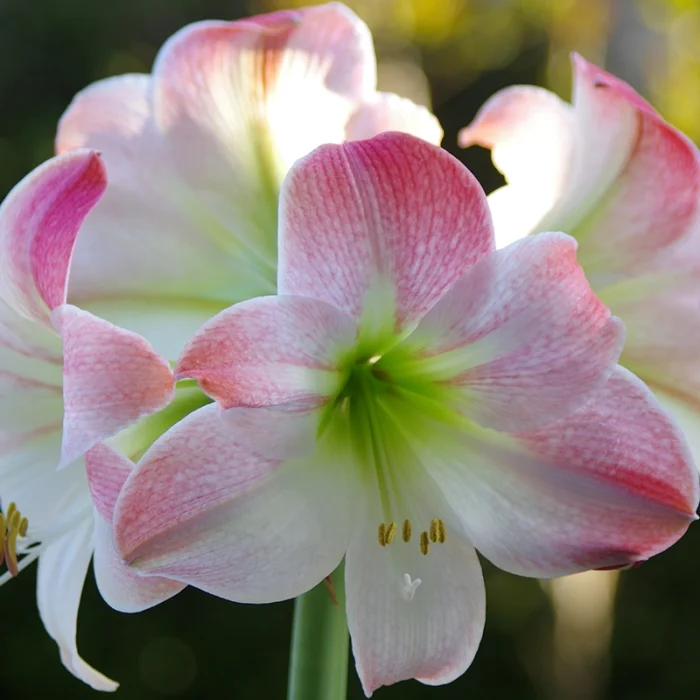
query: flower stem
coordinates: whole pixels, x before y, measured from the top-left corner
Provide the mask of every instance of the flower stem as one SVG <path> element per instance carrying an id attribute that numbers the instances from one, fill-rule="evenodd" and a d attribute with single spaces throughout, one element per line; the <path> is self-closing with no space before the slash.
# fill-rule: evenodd
<path id="1" fill-rule="evenodd" d="M 312 590 L 296 599 L 295 604 L 287 699 L 292 700 L 345 700 L 346 696 L 348 661 L 348 635 L 345 612 L 344 568 L 342 563 L 331 576 L 332 587 L 337 603 L 333 602 L 331 592 L 326 582 L 322 582 Z"/>

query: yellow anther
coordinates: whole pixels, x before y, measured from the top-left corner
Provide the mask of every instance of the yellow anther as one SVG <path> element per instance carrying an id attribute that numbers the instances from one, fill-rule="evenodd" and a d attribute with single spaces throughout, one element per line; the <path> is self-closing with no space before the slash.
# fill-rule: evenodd
<path id="1" fill-rule="evenodd" d="M 391 544 L 395 537 L 397 531 L 397 527 L 396 523 L 392 521 L 386 530 L 385 538 L 386 540 L 386 544 Z"/>
<path id="2" fill-rule="evenodd" d="M 420 550 L 423 555 L 427 555 L 429 552 L 430 544 L 428 532 L 423 531 L 420 536 Z"/>
<path id="3" fill-rule="evenodd" d="M 445 542 L 446 538 L 445 526 L 443 521 L 439 519 L 432 519 L 430 526 L 430 539 L 432 542 L 443 543 Z"/>
<path id="4" fill-rule="evenodd" d="M 381 523 L 378 527 L 378 540 L 379 544 L 383 547 L 387 545 L 386 531 L 386 527 L 384 523 Z"/>
<path id="5" fill-rule="evenodd" d="M 409 542 L 411 538 L 412 534 L 412 525 L 410 520 L 406 519 L 403 524 L 402 533 L 402 538 L 405 543 Z"/>
<path id="6" fill-rule="evenodd" d="M 16 576 L 19 572 L 19 563 L 17 555 L 17 538 L 26 536 L 28 525 L 28 519 L 22 516 L 14 503 L 10 503 L 4 516 L 0 513 L 0 564 L 4 561 L 9 572 L 12 576 Z"/>

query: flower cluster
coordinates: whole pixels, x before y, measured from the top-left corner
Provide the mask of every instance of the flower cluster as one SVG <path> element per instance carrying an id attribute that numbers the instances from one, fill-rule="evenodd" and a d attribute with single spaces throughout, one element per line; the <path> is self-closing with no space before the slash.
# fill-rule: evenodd
<path id="1" fill-rule="evenodd" d="M 471 664 L 484 628 L 485 592 L 476 550 L 507 572 L 539 577 L 638 564 L 677 542 L 694 519 L 700 493 L 693 456 L 700 412 L 700 163 L 697 150 L 625 84 L 576 56 L 573 106 L 538 88 L 514 87 L 495 95 L 461 134 L 462 145 L 487 145 L 509 184 L 487 198 L 471 173 L 439 146 L 443 131 L 429 111 L 397 96 L 377 92 L 375 61 L 369 29 L 343 5 L 332 4 L 231 22 L 203 22 L 182 29 L 162 47 L 151 75 L 129 75 L 96 83 L 77 96 L 58 125 L 57 155 L 16 186 L 0 209 L 0 441 L 1 555 L 8 567 L 1 584 L 38 558 L 38 610 L 68 669 L 95 689 L 112 690 L 117 685 L 81 660 L 75 642 L 79 598 L 91 557 L 100 594 L 115 609 L 132 613 L 157 604 L 190 585 L 232 601 L 262 603 L 297 597 L 328 577 L 344 558 L 348 621 L 357 669 L 366 693 L 409 677 L 434 685 L 452 681 Z"/>

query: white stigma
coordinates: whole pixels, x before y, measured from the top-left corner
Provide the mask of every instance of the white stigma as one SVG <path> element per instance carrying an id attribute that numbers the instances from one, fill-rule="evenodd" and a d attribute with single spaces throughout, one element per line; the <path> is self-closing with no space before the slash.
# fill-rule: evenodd
<path id="1" fill-rule="evenodd" d="M 416 590 L 421 583 L 422 583 L 421 579 L 415 578 L 417 579 L 412 580 L 409 574 L 405 573 L 403 576 L 403 584 L 401 590 L 401 594 L 404 600 L 410 601 L 414 598 Z"/>

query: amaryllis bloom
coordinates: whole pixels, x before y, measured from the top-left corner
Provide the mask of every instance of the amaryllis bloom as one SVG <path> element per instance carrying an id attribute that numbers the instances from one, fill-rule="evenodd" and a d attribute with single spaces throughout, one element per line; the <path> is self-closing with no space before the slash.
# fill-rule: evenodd
<path id="1" fill-rule="evenodd" d="M 438 122 L 427 110 L 397 96 L 376 92 L 376 63 L 370 31 L 363 22 L 342 4 L 332 4 L 269 14 L 233 22 L 207 21 L 189 25 L 170 38 L 159 52 L 151 75 L 127 75 L 96 82 L 77 96 L 61 120 L 57 140 L 58 152 L 86 146 L 101 151 L 111 177 L 107 193 L 86 221 L 73 261 L 70 300 L 121 326 L 139 332 L 170 360 L 176 360 L 186 340 L 206 320 L 232 303 L 276 291 L 278 190 L 292 162 L 322 144 L 369 137 L 386 130 L 408 131 L 438 144 L 443 134 Z"/>
<path id="2" fill-rule="evenodd" d="M 594 567 L 623 566 L 649 558 L 677 540 L 695 517 L 699 480 L 681 435 L 643 383 L 615 364 L 623 342 L 623 326 L 593 294 L 576 260 L 574 239 L 558 233 L 528 238 L 497 252 L 485 196 L 471 174 L 446 152 L 414 137 L 393 133 L 365 141 L 321 147 L 294 165 L 281 190 L 279 295 L 244 301 L 218 314 L 197 333 L 180 358 L 175 376 L 195 379 L 217 403 L 196 410 L 154 443 L 128 477 L 115 508 L 115 542 L 122 557 L 141 574 L 166 576 L 234 601 L 261 603 L 298 596 L 331 573 L 345 555 L 347 612 L 358 671 L 367 696 L 380 686 L 413 677 L 427 684 L 442 684 L 459 676 L 472 662 L 484 625 L 484 587 L 475 549 L 506 570 L 530 576 L 555 576 Z"/>
<path id="3" fill-rule="evenodd" d="M 37 592 L 39 612 L 48 632 L 57 642 L 63 663 L 71 672 L 96 689 L 113 690 L 117 685 L 82 661 L 76 649 L 76 620 L 82 587 L 93 551 L 96 579 L 103 596 L 115 607 L 125 610 L 143 609 L 181 590 L 182 584 L 136 577 L 117 557 L 112 546 L 111 524 L 113 503 L 126 475 L 122 465 L 111 472 L 100 462 L 100 508 L 95 510 L 90 496 L 83 454 L 102 440 L 166 405 L 173 393 L 172 370 L 139 335 L 119 328 L 65 301 L 72 251 L 83 219 L 101 196 L 106 186 L 104 166 L 95 151 L 81 150 L 49 160 L 18 184 L 0 207 L 0 402 L 0 497 L 5 514 L 0 533 L 8 572 L 0 577 L 0 585 L 39 558 Z"/>
<path id="4" fill-rule="evenodd" d="M 573 235 L 579 243 L 578 257 L 595 292 L 625 323 L 628 336 L 620 362 L 641 377 L 686 430 L 697 461 L 700 457 L 700 293 L 700 162 L 697 149 L 687 138 L 663 120 L 630 86 L 575 55 L 573 105 L 540 88 L 525 86 L 508 87 L 492 97 L 460 135 L 462 145 L 478 144 L 492 149 L 494 163 L 509 183 L 489 196 L 497 242 L 502 246 L 530 233 L 559 229 Z"/>

